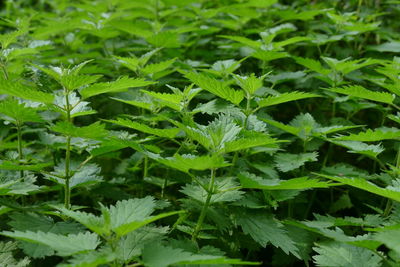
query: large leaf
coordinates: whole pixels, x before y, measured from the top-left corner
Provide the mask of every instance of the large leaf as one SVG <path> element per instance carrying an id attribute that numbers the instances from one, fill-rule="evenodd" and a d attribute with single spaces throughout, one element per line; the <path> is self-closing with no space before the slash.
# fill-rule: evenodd
<path id="1" fill-rule="evenodd" d="M 366 266 L 375 267 L 380 267 L 382 259 L 371 251 L 365 248 L 357 247 L 339 242 L 328 242 L 326 243 L 322 243 L 313 248 L 319 254 L 312 257 L 317 266 L 342 267 L 346 266 L 351 267 L 362 267 Z"/>
<path id="2" fill-rule="evenodd" d="M 235 90 L 229 87 L 226 83 L 200 73 L 189 72 L 184 75 L 192 82 L 201 88 L 213 94 L 231 102 L 237 105 L 243 100 L 244 96 L 244 92 Z"/>
<path id="3" fill-rule="evenodd" d="M 325 89 L 334 92 L 343 94 L 355 97 L 388 104 L 393 104 L 393 100 L 395 99 L 395 96 L 389 93 L 385 92 L 378 92 L 369 90 L 359 85 L 351 85 L 353 86 L 349 86 L 338 88 L 333 88 Z"/>
<path id="4" fill-rule="evenodd" d="M 50 94 L 37 90 L 31 86 L 25 85 L 17 81 L 6 80 L 4 79 L 0 79 L 0 94 L 6 94 L 12 96 L 18 97 L 23 99 L 32 100 L 32 101 L 44 103 L 49 104 L 53 103 L 54 95 Z"/>
<path id="5" fill-rule="evenodd" d="M 115 81 L 109 82 L 96 83 L 87 87 L 83 88 L 80 92 L 83 98 L 88 98 L 97 95 L 107 93 L 112 93 L 121 92 L 125 91 L 130 88 L 147 86 L 148 85 L 154 84 L 157 82 L 147 81 L 141 78 L 129 78 L 125 76 Z"/>
<path id="6" fill-rule="evenodd" d="M 71 123 L 65 121 L 61 121 L 56 123 L 56 125 L 52 126 L 51 129 L 52 130 L 56 132 L 60 133 L 66 136 L 86 138 L 87 139 L 94 139 L 96 140 L 105 138 L 108 134 L 107 130 L 105 130 L 104 125 L 99 122 L 96 122 L 87 126 L 79 127 L 75 126 Z"/>
<path id="7" fill-rule="evenodd" d="M 380 141 L 385 140 L 391 140 L 389 139 L 398 140 L 400 137 L 400 130 L 396 128 L 386 128 L 382 129 L 377 129 L 373 130 L 369 129 L 365 132 L 361 132 L 357 134 L 353 134 L 346 136 L 339 136 L 334 139 L 336 140 L 359 141 L 364 142 Z"/>
<path id="8" fill-rule="evenodd" d="M 261 108 L 275 105 L 292 101 L 309 98 L 318 97 L 320 96 L 318 95 L 310 93 L 309 93 L 294 91 L 294 92 L 279 94 L 281 95 L 268 96 L 270 97 L 260 99 L 258 102 L 258 107 Z"/>
<path id="9" fill-rule="evenodd" d="M 268 190 L 303 190 L 313 188 L 326 188 L 333 185 L 332 183 L 321 181 L 317 179 L 311 179 L 307 177 L 292 178 L 288 180 L 270 179 L 263 179 L 263 178 L 247 172 L 243 172 L 238 175 L 241 182 L 242 187 L 246 188 L 250 188 Z"/>
<path id="10" fill-rule="evenodd" d="M 49 232 L 45 233 L 40 231 L 36 232 L 28 231 L 24 232 L 20 231 L 16 231 L 12 232 L 8 231 L 1 232 L 2 235 L 34 243 L 42 244 L 48 246 L 57 251 L 58 255 L 63 256 L 67 256 L 86 251 L 94 250 L 99 244 L 98 236 L 94 234 L 88 232 L 76 234 L 62 235 Z"/>
<path id="11" fill-rule="evenodd" d="M 153 128 L 143 124 L 127 119 L 118 118 L 117 120 L 105 120 L 105 121 L 122 126 L 137 130 L 146 133 L 158 136 L 172 139 L 173 138 L 177 135 L 180 130 L 179 128 L 167 128 L 163 129 L 157 128 Z"/>
<path id="12" fill-rule="evenodd" d="M 7 120 L 15 124 L 19 123 L 21 124 L 25 122 L 43 122 L 43 120 L 38 114 L 36 109 L 30 107 L 26 107 L 24 103 L 18 103 L 18 101 L 10 98 L 7 99 L 0 102 L 0 118 Z"/>
<path id="13" fill-rule="evenodd" d="M 150 157 L 159 162 L 167 166 L 172 168 L 177 169 L 183 172 L 189 172 L 189 170 L 203 170 L 219 168 L 229 166 L 230 164 L 224 161 L 224 157 L 215 155 L 209 156 L 196 156 L 188 154 L 181 155 L 177 154 L 172 157 L 163 158 L 155 154 L 149 154 Z"/>
<path id="14" fill-rule="evenodd" d="M 383 188 L 376 185 L 363 178 L 359 177 L 350 178 L 346 177 L 338 176 L 334 176 L 322 174 L 316 174 L 322 177 L 336 181 L 341 183 L 347 185 L 367 191 L 377 195 L 392 199 L 396 201 L 400 202 L 400 191 L 396 191 L 389 188 Z"/>
<path id="15" fill-rule="evenodd" d="M 248 213 L 244 213 L 246 214 L 241 214 L 237 220 L 239 225 L 242 227 L 244 233 L 249 235 L 258 243 L 264 248 L 268 243 L 272 243 L 273 245 L 282 249 L 286 254 L 290 253 L 299 258 L 298 249 L 295 245 L 293 240 L 290 238 L 280 222 L 268 215 L 264 214 Z"/>
<path id="16" fill-rule="evenodd" d="M 227 264 L 252 265 L 258 265 L 258 263 L 250 262 L 244 262 L 240 260 L 236 259 L 230 259 L 222 256 L 199 254 L 194 254 L 179 248 L 168 247 L 163 245 L 159 243 L 152 243 L 152 244 L 145 246 L 143 252 L 143 261 L 145 266 L 152 267 L 167 267 L 171 265 L 182 265 L 191 264 L 189 265 L 198 264 L 214 264 L 218 265 Z"/>

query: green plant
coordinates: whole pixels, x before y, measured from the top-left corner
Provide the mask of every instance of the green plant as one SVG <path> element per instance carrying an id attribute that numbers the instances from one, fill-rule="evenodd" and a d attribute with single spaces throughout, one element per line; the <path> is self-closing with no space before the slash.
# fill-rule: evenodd
<path id="1" fill-rule="evenodd" d="M 3 266 L 143 266 L 157 267 L 183 265 L 342 266 L 396 266 L 400 263 L 399 237 L 400 210 L 399 81 L 400 70 L 397 16 L 400 12 L 397 1 L 348 1 L 206 0 L 88 1 L 5 1 L 1 8 L 0 93 L 0 261 Z"/>

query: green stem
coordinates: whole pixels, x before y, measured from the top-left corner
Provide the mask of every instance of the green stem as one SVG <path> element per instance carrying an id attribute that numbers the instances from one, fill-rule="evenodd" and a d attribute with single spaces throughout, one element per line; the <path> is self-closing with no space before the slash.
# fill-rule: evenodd
<path id="1" fill-rule="evenodd" d="M 213 194 L 213 190 L 215 178 L 215 170 L 213 169 L 211 169 L 211 178 L 209 184 L 208 190 L 208 194 L 205 202 L 203 206 L 194 231 L 192 235 L 192 240 L 195 242 L 201 229 L 209 206 L 211 201 L 211 198 Z"/>
<path id="2" fill-rule="evenodd" d="M 363 0 L 359 0 L 358 3 L 357 12 L 358 16 L 361 10 L 361 8 L 363 1 Z"/>
<path id="3" fill-rule="evenodd" d="M 148 175 L 148 158 L 146 155 L 144 158 L 143 174 L 143 179 L 147 177 Z"/>
<path id="4" fill-rule="evenodd" d="M 69 135 L 67 138 L 66 150 L 65 161 L 65 198 L 64 200 L 65 208 L 69 209 L 70 207 L 70 196 L 71 192 L 70 187 L 70 154 L 71 142 L 71 138 Z"/>
<path id="5" fill-rule="evenodd" d="M 9 78 L 8 72 L 3 62 L 1 65 L 1 66 L 3 73 L 5 79 L 8 80 Z"/>
<path id="6" fill-rule="evenodd" d="M 67 135 L 66 142 L 65 165 L 65 173 L 64 198 L 65 196 L 64 202 L 65 208 L 69 209 L 70 207 L 70 199 L 71 195 L 70 182 L 70 163 L 71 143 L 71 137 Z M 71 123 L 71 116 L 70 112 L 71 112 L 69 100 L 69 94 L 68 90 L 64 88 L 66 104 L 67 121 Z"/>
<path id="7" fill-rule="evenodd" d="M 19 158 L 20 164 L 23 159 L 22 141 L 22 128 L 20 123 L 18 121 L 16 125 L 17 127 L 17 132 L 18 146 L 18 150 Z M 24 171 L 22 169 L 20 172 L 20 177 L 21 179 L 24 175 Z"/>

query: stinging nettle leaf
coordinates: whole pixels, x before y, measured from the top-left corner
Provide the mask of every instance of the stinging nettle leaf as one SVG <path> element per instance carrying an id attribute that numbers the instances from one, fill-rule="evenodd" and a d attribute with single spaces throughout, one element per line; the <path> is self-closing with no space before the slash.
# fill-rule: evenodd
<path id="1" fill-rule="evenodd" d="M 62 134 L 66 136 L 86 138 L 87 139 L 92 139 L 97 140 L 102 139 L 108 136 L 108 132 L 105 128 L 104 124 L 99 123 L 101 122 L 96 122 L 90 125 L 81 127 L 74 126 L 73 124 L 65 121 L 60 121 L 50 128 L 51 130 Z"/>
<path id="2" fill-rule="evenodd" d="M 111 93 L 122 92 L 128 90 L 129 88 L 142 87 L 156 83 L 157 82 L 148 81 L 142 78 L 129 78 L 125 76 L 120 78 L 115 81 L 107 82 L 96 83 L 86 87 L 81 90 L 80 93 L 84 99 L 97 95 L 107 93 Z"/>
<path id="3" fill-rule="evenodd" d="M 258 243 L 264 248 L 269 242 L 276 247 L 280 248 L 287 254 L 291 253 L 299 259 L 298 249 L 295 245 L 293 240 L 289 237 L 282 224 L 278 221 L 272 217 L 268 215 L 251 213 L 245 213 L 240 215 L 237 220 L 238 224 L 242 227 L 244 233 L 249 235 Z"/>
<path id="4" fill-rule="evenodd" d="M 30 100 L 37 102 L 49 104 L 53 103 L 54 96 L 50 94 L 37 90 L 29 85 L 25 85 L 17 81 L 6 80 L 1 78 L 0 81 L 0 94 L 6 94 L 12 96 L 18 97 L 23 99 Z"/>
<path id="5" fill-rule="evenodd" d="M 45 122 L 38 114 L 36 109 L 31 107 L 27 107 L 24 103 L 20 103 L 16 100 L 9 98 L 0 102 L 0 118 L 7 120 L 15 124 L 22 124 L 26 122 Z"/>
<path id="6" fill-rule="evenodd" d="M 357 247 L 339 242 L 330 242 L 322 243 L 313 248 L 318 254 L 312 257 L 317 266 L 325 266 L 340 267 L 344 266 L 353 267 L 360 267 L 365 266 L 378 267 L 382 266 L 381 263 L 382 259 L 371 251 L 365 248 Z"/>
<path id="7" fill-rule="evenodd" d="M 16 231 L 12 232 L 8 231 L 4 231 L 0 233 L 0 234 L 17 239 L 26 241 L 45 245 L 50 247 L 56 251 L 58 255 L 63 256 L 67 256 L 86 251 L 94 250 L 99 244 L 98 236 L 94 234 L 88 232 L 76 234 L 62 235 L 49 232 L 46 233 L 41 231 L 36 232 L 28 231 L 24 232 L 20 231 Z"/>
<path id="8" fill-rule="evenodd" d="M 378 92 L 369 90 L 359 85 L 350 85 L 352 86 L 348 86 L 340 88 L 332 88 L 326 89 L 326 90 L 351 96 L 365 99 L 373 101 L 378 102 L 389 104 L 393 104 L 393 100 L 395 99 L 395 95 L 385 92 Z"/>
<path id="9" fill-rule="evenodd" d="M 198 86 L 203 89 L 222 98 L 231 102 L 236 105 L 237 105 L 243 100 L 244 96 L 244 92 L 242 91 L 235 90 L 231 88 L 224 82 L 218 80 L 214 78 L 208 76 L 204 74 L 192 72 L 185 73 L 185 77 Z"/>
<path id="10" fill-rule="evenodd" d="M 238 175 L 240 180 L 242 187 L 246 188 L 250 188 L 266 190 L 304 190 L 312 188 L 327 188 L 333 185 L 332 183 L 328 182 L 321 181 L 317 179 L 311 179 L 307 177 L 292 178 L 288 180 L 270 179 L 263 179 L 263 178 L 247 172 L 243 172 Z"/>
<path id="11" fill-rule="evenodd" d="M 223 256 L 214 255 L 198 254 L 194 254 L 190 252 L 184 250 L 180 248 L 167 247 L 157 242 L 148 245 L 144 247 L 143 254 L 143 260 L 145 265 L 151 267 L 167 267 L 171 265 L 183 265 L 188 264 L 192 265 L 203 264 L 208 264 L 223 265 L 228 264 L 251 265 L 258 265 L 258 263 L 252 262 L 247 262 L 236 259 L 230 259 Z"/>
<path id="12" fill-rule="evenodd" d="M 180 132 L 180 128 L 167 128 L 163 129 L 157 128 L 153 128 L 143 124 L 127 119 L 118 118 L 117 120 L 103 120 L 107 122 L 108 122 L 140 131 L 146 133 L 158 136 L 172 139 L 173 138 Z"/>
<path id="13" fill-rule="evenodd" d="M 280 153 L 276 154 L 274 158 L 275 164 L 278 169 L 283 172 L 287 172 L 298 168 L 302 166 L 307 162 L 310 162 L 317 161 L 318 153 L 316 152 L 312 152 L 310 153 L 291 154 L 289 153 Z"/>
<path id="14" fill-rule="evenodd" d="M 391 188 L 383 188 L 376 185 L 365 179 L 366 178 L 358 177 L 350 178 L 341 176 L 337 176 L 321 174 L 317 174 L 318 176 L 336 181 L 337 182 L 367 191 L 374 194 L 395 200 L 396 201 L 400 202 L 400 191 L 389 189 Z"/>
<path id="15" fill-rule="evenodd" d="M 302 92 L 294 91 L 295 92 L 284 93 L 279 95 L 269 96 L 266 98 L 261 98 L 258 102 L 258 108 L 261 108 L 280 104 L 292 101 L 309 98 L 320 97 L 320 96 L 315 94 Z"/>

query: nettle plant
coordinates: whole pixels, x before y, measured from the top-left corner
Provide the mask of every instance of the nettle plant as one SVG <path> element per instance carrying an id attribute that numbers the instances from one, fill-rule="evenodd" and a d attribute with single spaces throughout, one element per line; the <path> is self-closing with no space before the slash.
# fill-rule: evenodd
<path id="1" fill-rule="evenodd" d="M 0 68 L 0 263 L 5 266 L 144 266 L 157 267 L 183 265 L 342 266 L 397 266 L 400 261 L 399 238 L 400 209 L 399 84 L 400 69 L 396 15 L 400 10 L 397 5 L 389 1 L 233 1 L 158 0 L 140 1 L 47 1 L 6 1 L 2 10 Z"/>

